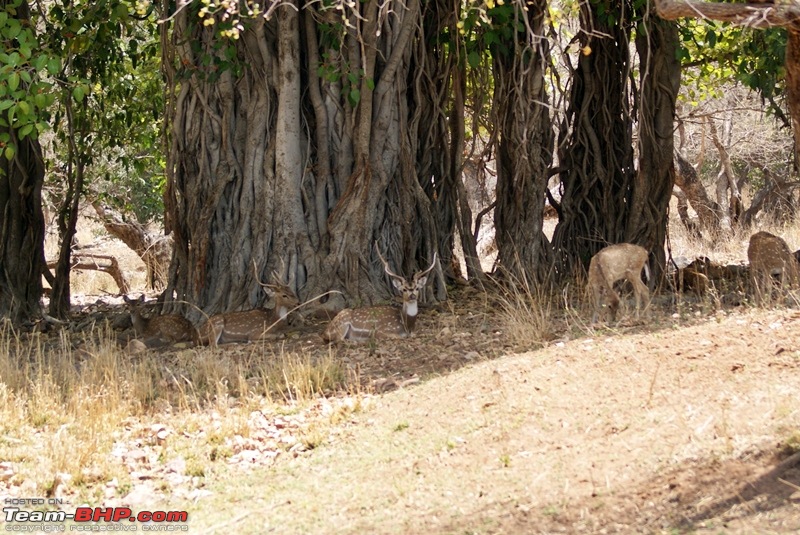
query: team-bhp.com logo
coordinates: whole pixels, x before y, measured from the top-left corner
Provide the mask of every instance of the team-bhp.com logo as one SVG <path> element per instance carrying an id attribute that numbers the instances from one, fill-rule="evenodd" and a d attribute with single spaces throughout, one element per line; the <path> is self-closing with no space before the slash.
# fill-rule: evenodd
<path id="1" fill-rule="evenodd" d="M 6 505 L 3 509 L 6 531 L 19 532 L 67 532 L 66 522 L 70 522 L 69 531 L 150 531 L 169 532 L 188 531 L 188 513 L 184 511 L 142 511 L 135 513 L 129 507 L 78 507 L 73 514 L 58 510 L 33 510 L 23 509 L 22 506 L 45 505 L 45 499 L 5 499 Z M 103 522 L 115 524 L 98 524 Z M 125 524 L 126 520 L 132 524 Z"/>

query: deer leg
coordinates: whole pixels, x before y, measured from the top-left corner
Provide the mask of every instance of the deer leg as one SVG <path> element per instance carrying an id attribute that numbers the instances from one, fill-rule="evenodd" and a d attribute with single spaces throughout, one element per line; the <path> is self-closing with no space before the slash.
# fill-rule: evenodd
<path id="1" fill-rule="evenodd" d="M 610 293 L 608 298 L 609 304 L 608 302 L 609 314 L 612 322 L 616 321 L 616 317 L 620 302 L 618 294 L 611 288 Z"/>
<path id="2" fill-rule="evenodd" d="M 636 301 L 636 318 L 638 319 L 642 301 L 646 301 L 645 308 L 649 305 L 649 290 L 645 284 L 641 280 L 640 275 L 629 271 L 626 278 L 632 285 L 634 290 Z"/>
<path id="3" fill-rule="evenodd" d="M 594 324 L 598 321 L 600 311 L 602 304 L 602 289 L 598 287 L 593 285 L 592 288 L 593 314 L 591 323 Z"/>
<path id="4" fill-rule="evenodd" d="M 761 305 L 770 301 L 772 292 L 772 276 L 770 270 L 763 270 L 761 277 L 761 281 L 757 288 L 757 297 L 758 295 L 757 303 Z"/>

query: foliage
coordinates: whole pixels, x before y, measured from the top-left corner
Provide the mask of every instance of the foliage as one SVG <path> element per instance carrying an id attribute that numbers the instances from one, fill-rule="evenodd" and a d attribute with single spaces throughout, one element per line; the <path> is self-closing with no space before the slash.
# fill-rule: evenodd
<path id="1" fill-rule="evenodd" d="M 160 148 L 163 102 L 156 20 L 141 1 L 134 6 L 126 0 L 70 1 L 49 4 L 47 12 L 35 11 L 31 25 L 26 25 L 13 16 L 20 4 L 18 0 L 0 12 L 0 34 L 4 43 L 4 52 L 0 54 L 0 126 L 15 127 L 18 139 L 37 138 L 50 129 L 54 135 L 43 139 L 49 150 L 49 187 L 56 191 L 64 191 L 65 166 L 76 158 L 80 159 L 93 189 L 99 192 L 113 191 L 118 208 L 131 208 L 142 218 L 149 220 L 162 212 L 161 196 L 164 180 L 164 162 Z M 9 133 L 1 133 L 0 148 L 6 158 L 12 158 L 17 149 Z M 43 29 L 37 38 L 34 28 Z"/>
<path id="2" fill-rule="evenodd" d="M 42 51 L 33 29 L 15 16 L 22 0 L 17 0 L 6 5 L 5 9 L 0 12 L 0 38 L 3 42 L 4 49 L 0 56 L 0 127 L 10 127 L 16 130 L 17 137 L 21 140 L 30 137 L 37 140 L 41 133 L 48 129 L 49 111 L 56 98 L 56 89 L 51 78 L 61 70 L 61 61 L 57 55 L 49 51 Z M 18 150 L 9 132 L 1 132 L 0 137 L 0 148 L 7 159 L 12 159 Z"/>
<path id="3" fill-rule="evenodd" d="M 133 212 L 144 221 L 152 220 L 163 211 L 161 199 L 165 163 L 160 148 L 163 99 L 156 19 L 151 15 L 140 18 L 144 5 L 131 6 L 128 1 L 108 0 L 99 2 L 75 0 L 52 6 L 45 19 L 49 47 L 64 59 L 64 67 L 58 79 L 62 92 L 55 112 L 56 142 L 53 155 L 60 161 L 68 160 L 68 149 L 71 136 L 82 163 L 86 165 L 90 188 L 120 209 Z M 74 122 L 77 132 L 61 128 L 59 119 L 66 115 L 69 98 L 74 105 Z"/>
<path id="4" fill-rule="evenodd" d="M 678 24 L 682 44 L 677 54 L 683 63 L 683 84 L 688 88 L 684 97 L 693 106 L 708 98 L 722 97 L 725 86 L 733 79 L 760 94 L 763 100 L 773 112 L 782 112 L 778 107 L 783 100 L 785 89 L 785 70 L 784 65 L 786 42 L 786 31 L 780 28 L 762 29 L 751 29 L 710 21 L 691 19 Z"/>

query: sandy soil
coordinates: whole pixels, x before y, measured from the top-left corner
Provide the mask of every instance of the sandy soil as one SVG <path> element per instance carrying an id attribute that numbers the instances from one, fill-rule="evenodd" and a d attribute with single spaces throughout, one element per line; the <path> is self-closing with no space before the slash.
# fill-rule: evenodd
<path id="1" fill-rule="evenodd" d="M 786 441 L 798 442 L 800 423 L 800 312 L 748 311 L 683 325 L 665 323 L 661 328 L 629 335 L 605 334 L 551 345 L 543 350 L 495 358 L 473 357 L 451 372 L 440 357 L 434 334 L 424 347 L 424 336 L 403 347 L 380 345 L 370 350 L 375 359 L 419 367 L 425 358 L 441 371 L 373 399 L 371 407 L 334 431 L 320 447 L 266 469 L 253 470 L 234 482 L 221 478 L 208 487 L 214 494 L 191 507 L 193 525 L 212 532 L 270 530 L 284 533 L 786 533 L 800 530 L 800 461 L 789 457 Z M 218 507 L 234 499 L 236 515 L 220 517 Z M 347 347 L 338 350 L 344 359 L 364 349 Z M 462 351 L 462 356 L 481 349 L 478 341 Z"/>

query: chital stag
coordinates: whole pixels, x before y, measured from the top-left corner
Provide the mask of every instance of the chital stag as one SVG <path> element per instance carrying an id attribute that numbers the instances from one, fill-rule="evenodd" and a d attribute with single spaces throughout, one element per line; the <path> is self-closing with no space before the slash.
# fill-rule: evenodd
<path id="1" fill-rule="evenodd" d="M 798 282 L 799 270 L 798 262 L 786 243 L 783 239 L 767 232 L 761 231 L 751 235 L 748 250 L 748 258 L 750 265 L 750 275 L 755 295 L 756 303 L 760 304 L 765 294 L 769 297 L 773 284 L 773 276 L 779 275 L 782 289 L 788 286 L 797 286 Z"/>
<path id="2" fill-rule="evenodd" d="M 418 272 L 409 280 L 392 272 L 376 245 L 376 250 L 384 266 L 385 273 L 391 278 L 393 286 L 402 294 L 402 307 L 378 306 L 342 310 L 329 324 L 321 337 L 327 342 L 344 341 L 360 342 L 375 339 L 408 337 L 413 333 L 418 312 L 418 295 L 427 283 L 429 273 L 433 270 L 436 262 L 436 253 L 434 253 L 431 265 L 423 271 Z"/>
<path id="3" fill-rule="evenodd" d="M 132 323 L 136 334 L 147 346 L 151 347 L 182 342 L 195 341 L 197 332 L 191 322 L 182 316 L 177 314 L 157 315 L 150 318 L 144 317 L 141 312 L 144 302 L 145 296 L 141 295 L 138 299 L 133 300 L 124 295 L 124 300 L 129 306 Z"/>
<path id="4" fill-rule="evenodd" d="M 591 260 L 588 273 L 588 288 L 593 297 L 594 311 L 592 319 L 592 324 L 597 321 L 603 302 L 603 293 L 613 322 L 619 305 L 619 295 L 614 291 L 613 286 L 616 281 L 626 279 L 632 284 L 636 298 L 636 317 L 638 318 L 642 300 L 649 304 L 649 291 L 646 285 L 642 283 L 641 274 L 643 268 L 648 281 L 650 277 L 649 267 L 647 263 L 648 255 L 647 251 L 642 247 L 627 243 L 622 243 L 606 247 L 598 252 Z"/>
<path id="5" fill-rule="evenodd" d="M 256 309 L 245 311 L 223 313 L 211 316 L 199 329 L 199 343 L 215 346 L 221 344 L 239 342 L 252 342 L 270 335 L 276 335 L 286 330 L 289 325 L 288 320 L 289 312 L 300 304 L 296 294 L 285 284 L 264 284 L 259 282 L 269 297 L 275 301 L 275 307 L 271 309 Z"/>

